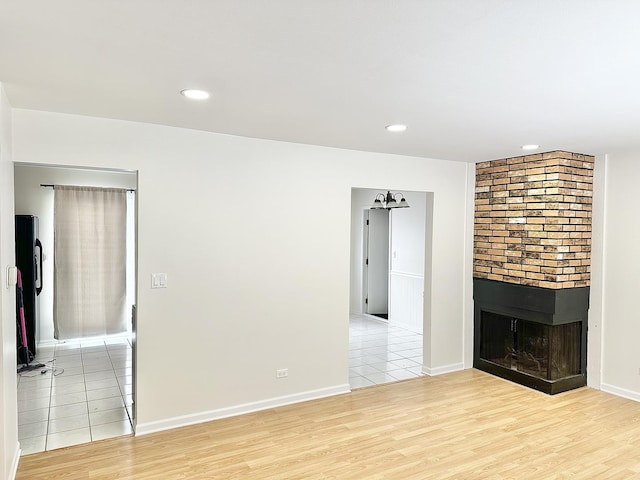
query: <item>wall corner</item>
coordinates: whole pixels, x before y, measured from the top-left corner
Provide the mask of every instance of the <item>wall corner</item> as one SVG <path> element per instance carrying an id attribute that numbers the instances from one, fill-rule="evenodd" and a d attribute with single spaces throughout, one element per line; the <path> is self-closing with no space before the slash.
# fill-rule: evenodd
<path id="1" fill-rule="evenodd" d="M 593 187 L 592 249 L 591 268 L 590 304 L 588 316 L 587 363 L 587 386 L 601 390 L 602 382 L 602 351 L 605 319 L 603 317 L 604 308 L 605 266 L 605 259 L 604 254 L 606 238 L 606 210 L 607 192 L 606 188 L 608 160 L 608 155 L 595 156 Z"/>

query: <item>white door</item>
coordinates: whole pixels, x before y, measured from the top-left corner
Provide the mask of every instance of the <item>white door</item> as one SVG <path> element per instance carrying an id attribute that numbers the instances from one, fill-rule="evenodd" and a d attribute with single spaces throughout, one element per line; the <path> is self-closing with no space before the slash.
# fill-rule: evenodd
<path id="1" fill-rule="evenodd" d="M 366 271 L 365 312 L 374 315 L 388 315 L 388 290 L 389 268 L 389 211 L 385 209 L 375 210 L 368 210 L 368 218 L 365 225 L 366 249 L 365 267 Z"/>

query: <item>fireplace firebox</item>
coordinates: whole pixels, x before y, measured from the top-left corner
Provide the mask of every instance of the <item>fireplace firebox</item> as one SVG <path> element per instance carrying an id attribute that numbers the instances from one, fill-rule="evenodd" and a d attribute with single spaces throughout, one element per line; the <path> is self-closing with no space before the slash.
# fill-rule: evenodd
<path id="1" fill-rule="evenodd" d="M 565 289 L 549 289 L 474 278 L 475 326 L 474 367 L 549 394 L 555 394 L 586 385 L 586 342 L 589 287 Z"/>

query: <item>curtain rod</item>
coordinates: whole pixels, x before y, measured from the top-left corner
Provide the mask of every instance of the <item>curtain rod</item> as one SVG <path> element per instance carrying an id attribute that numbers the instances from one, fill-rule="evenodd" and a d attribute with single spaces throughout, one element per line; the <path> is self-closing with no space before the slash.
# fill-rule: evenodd
<path id="1" fill-rule="evenodd" d="M 53 188 L 57 185 L 51 184 L 40 184 L 41 187 L 49 188 Z M 126 191 L 130 192 L 134 192 L 137 190 L 133 189 L 126 189 Z M 103 187 L 106 188 L 119 188 L 117 187 Z M 103 188 L 101 187 L 96 187 L 99 188 Z"/>

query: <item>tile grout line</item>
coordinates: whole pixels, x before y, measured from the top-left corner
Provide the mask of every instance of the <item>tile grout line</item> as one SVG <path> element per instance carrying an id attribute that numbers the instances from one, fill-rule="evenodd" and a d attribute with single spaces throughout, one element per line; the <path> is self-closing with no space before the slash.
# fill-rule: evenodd
<path id="1" fill-rule="evenodd" d="M 120 384 L 115 367 L 113 363 L 109 349 L 107 347 L 107 354 L 113 370 L 123 403 L 124 408 L 127 415 L 127 418 L 132 429 L 132 423 L 131 416 L 127 407 L 125 394 L 123 388 Z M 128 351 L 129 347 L 130 349 L 129 340 L 127 340 L 127 348 L 124 349 Z M 126 365 L 125 368 L 126 371 Z"/>
<path id="2" fill-rule="evenodd" d="M 54 349 L 52 357 L 52 364 L 51 377 L 49 385 L 49 402 L 47 410 L 47 417 L 46 430 L 44 442 L 44 451 L 47 451 L 47 448 L 49 435 L 51 416 L 51 405 L 53 393 L 53 380 L 55 369 L 55 363 L 57 346 L 54 346 Z"/>
<path id="3" fill-rule="evenodd" d="M 81 343 L 81 356 L 83 375 L 83 380 L 85 392 L 87 418 L 88 425 L 90 442 L 93 442 L 93 437 L 91 425 L 91 417 L 89 413 L 89 404 L 87 386 L 86 374 L 84 366 L 84 355 L 83 349 Z M 106 344 L 105 347 L 106 349 Z"/>

